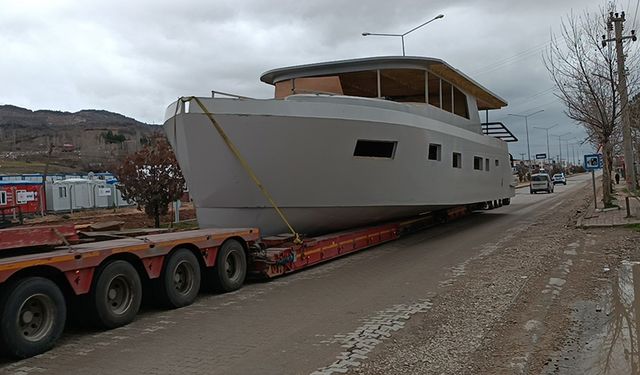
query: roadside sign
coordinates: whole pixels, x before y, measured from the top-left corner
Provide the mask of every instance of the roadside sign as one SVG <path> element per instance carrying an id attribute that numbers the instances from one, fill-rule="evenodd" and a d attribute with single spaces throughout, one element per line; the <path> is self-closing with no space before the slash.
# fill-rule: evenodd
<path id="1" fill-rule="evenodd" d="M 587 171 L 592 171 L 603 168 L 602 154 L 586 154 L 588 155 L 584 155 L 584 166 Z"/>
<path id="2" fill-rule="evenodd" d="M 537 159 L 546 159 L 547 157 L 546 153 L 541 153 L 543 154 L 536 154 L 535 157 Z"/>

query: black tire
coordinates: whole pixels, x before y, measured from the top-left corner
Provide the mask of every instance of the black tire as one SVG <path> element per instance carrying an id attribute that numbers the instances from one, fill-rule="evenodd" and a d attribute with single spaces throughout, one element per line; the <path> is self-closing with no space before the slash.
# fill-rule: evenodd
<path id="1" fill-rule="evenodd" d="M 505 207 L 506 206 L 510 205 L 510 198 L 505 198 L 503 200 L 502 198 L 502 203 Z"/>
<path id="2" fill-rule="evenodd" d="M 247 270 L 245 250 L 241 243 L 236 240 L 230 239 L 225 242 L 219 249 L 216 259 L 216 264 L 213 270 L 215 286 L 218 291 L 225 292 L 233 291 L 241 288 L 246 277 Z"/>
<path id="3" fill-rule="evenodd" d="M 161 295 L 164 304 L 172 308 L 177 308 L 189 305 L 193 303 L 197 297 L 200 288 L 201 278 L 200 265 L 195 255 L 188 249 L 181 248 L 173 252 L 165 263 L 164 269 L 158 281 L 160 285 Z"/>
<path id="4" fill-rule="evenodd" d="M 90 303 L 95 315 L 95 320 L 98 325 L 107 328 L 116 328 L 127 324 L 134 320 L 140 308 L 142 297 L 142 284 L 139 275 L 134 267 L 128 262 L 121 260 L 116 260 L 108 263 L 101 267 L 94 281 L 94 285 L 91 292 Z"/>
<path id="5" fill-rule="evenodd" d="M 6 285 L 5 292 L 0 299 L 0 346 L 5 353 L 16 358 L 25 358 L 40 354 L 52 348 L 63 332 L 67 315 L 67 310 L 64 296 L 56 284 L 48 279 L 40 277 L 29 277 Z"/>

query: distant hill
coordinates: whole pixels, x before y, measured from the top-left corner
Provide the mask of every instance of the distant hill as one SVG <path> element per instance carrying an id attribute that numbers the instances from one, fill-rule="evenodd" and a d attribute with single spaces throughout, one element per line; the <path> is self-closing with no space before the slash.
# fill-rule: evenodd
<path id="1" fill-rule="evenodd" d="M 120 114 L 102 110 L 82 110 L 74 113 L 48 110 L 31 110 L 11 105 L 0 105 L 0 173 L 41 173 L 48 160 L 51 171 L 97 171 L 111 168 L 122 156 L 139 150 L 155 132 L 161 132 L 161 127 L 151 124 L 146 124 Z"/>

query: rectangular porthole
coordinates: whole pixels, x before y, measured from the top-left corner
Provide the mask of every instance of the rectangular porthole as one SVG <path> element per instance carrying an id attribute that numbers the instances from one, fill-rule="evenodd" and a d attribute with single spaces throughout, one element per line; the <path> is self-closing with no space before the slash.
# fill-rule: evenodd
<path id="1" fill-rule="evenodd" d="M 453 164 L 453 168 L 462 168 L 462 158 L 461 153 L 453 152 L 452 156 Z"/>
<path id="2" fill-rule="evenodd" d="M 498 167 L 499 165 L 499 161 L 497 158 L 495 161 L 495 166 Z"/>
<path id="3" fill-rule="evenodd" d="M 483 158 L 481 157 L 474 156 L 474 170 L 482 170 L 482 168 Z"/>
<path id="4" fill-rule="evenodd" d="M 428 159 L 431 160 L 441 161 L 441 145 L 437 144 L 429 144 L 428 155 Z"/>
<path id="5" fill-rule="evenodd" d="M 488 171 L 490 170 L 490 159 L 486 158 L 488 159 L 485 159 L 485 170 Z"/>
<path id="6" fill-rule="evenodd" d="M 397 141 L 384 141 L 362 140 L 358 140 L 354 152 L 353 156 L 364 157 L 386 158 L 393 159 L 394 157 Z"/>

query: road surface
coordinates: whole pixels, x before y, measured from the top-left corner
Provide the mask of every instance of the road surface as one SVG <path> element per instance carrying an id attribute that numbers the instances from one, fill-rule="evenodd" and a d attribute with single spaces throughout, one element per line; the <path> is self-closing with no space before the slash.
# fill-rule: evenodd
<path id="1" fill-rule="evenodd" d="M 288 276 L 271 281 L 250 283 L 238 292 L 221 295 L 203 294 L 193 306 L 169 311 L 146 308 L 135 322 L 125 327 L 108 331 L 101 331 L 72 327 L 54 349 L 40 356 L 18 362 L 0 358 L 0 373 L 18 374 L 296 374 L 358 372 L 377 373 L 380 368 L 373 365 L 392 353 L 392 344 L 412 330 L 425 329 L 426 317 L 437 308 L 437 299 L 450 296 L 452 284 L 467 273 L 466 268 L 504 246 L 507 240 L 513 240 L 523 231 L 530 233 L 554 211 L 562 212 L 566 200 L 579 194 L 587 196 L 591 175 L 579 175 L 568 179 L 568 186 L 557 186 L 553 194 L 530 194 L 527 188 L 519 189 L 511 205 L 480 213 L 408 236 L 396 241 Z"/>

